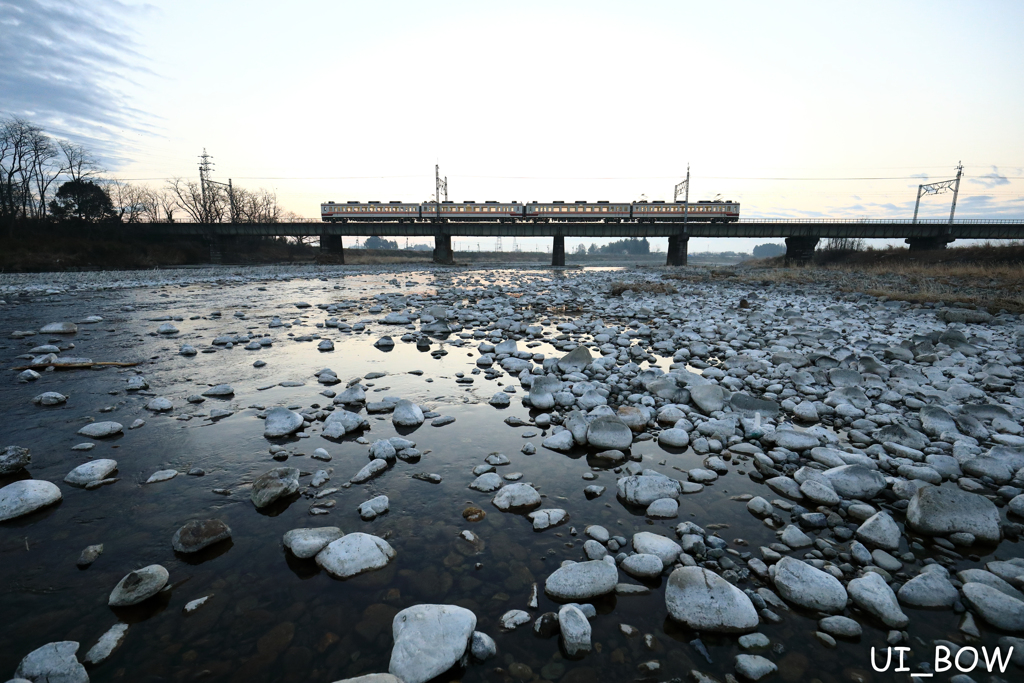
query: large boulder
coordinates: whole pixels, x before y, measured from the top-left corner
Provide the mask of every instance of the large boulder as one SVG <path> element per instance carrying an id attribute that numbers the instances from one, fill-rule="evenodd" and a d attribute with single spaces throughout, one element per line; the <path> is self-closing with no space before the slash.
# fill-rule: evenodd
<path id="1" fill-rule="evenodd" d="M 706 414 L 722 410 L 725 404 L 726 392 L 723 388 L 715 384 L 699 384 L 689 386 L 690 399 L 700 410 Z"/>
<path id="2" fill-rule="evenodd" d="M 271 470 L 259 477 L 252 485 L 250 498 L 257 508 L 263 508 L 270 505 L 277 500 L 295 493 L 299 486 L 298 480 L 300 473 L 297 468 L 279 467 Z"/>
<path id="3" fill-rule="evenodd" d="M 1019 632 L 1024 631 L 1024 602 L 1008 595 L 988 585 L 973 582 L 964 584 L 963 589 L 964 598 L 977 613 L 988 623 L 1002 630 L 1013 632 Z"/>
<path id="4" fill-rule="evenodd" d="M 278 438 L 288 436 L 300 430 L 303 425 L 303 419 L 301 415 L 284 407 L 275 407 L 267 412 L 264 428 L 264 436 L 267 438 Z"/>
<path id="5" fill-rule="evenodd" d="M 888 628 L 897 629 L 903 628 L 909 623 L 909 619 L 900 608 L 896 596 L 879 573 L 871 572 L 866 572 L 862 577 L 850 581 L 847 588 L 850 596 L 857 606 L 879 618 Z"/>
<path id="6" fill-rule="evenodd" d="M 586 347 L 581 345 L 574 349 L 565 356 L 558 360 L 558 368 L 565 373 L 582 372 L 591 362 L 593 358 L 590 352 Z"/>
<path id="7" fill-rule="evenodd" d="M 402 427 L 417 427 L 423 423 L 424 419 L 424 415 L 421 408 L 417 404 L 405 399 L 401 399 L 396 405 L 392 417 L 393 424 Z"/>
<path id="8" fill-rule="evenodd" d="M 50 482 L 41 480 L 21 480 L 12 483 L 0 489 L 0 522 L 20 517 L 57 502 L 63 498 L 58 486 Z"/>
<path id="9" fill-rule="evenodd" d="M 308 559 L 314 557 L 330 543 L 344 536 L 343 532 L 337 527 L 321 527 L 317 528 L 303 528 L 293 529 L 285 533 L 282 540 L 283 544 L 297 557 L 301 559 Z"/>
<path id="10" fill-rule="evenodd" d="M 17 446 L 6 446 L 0 454 L 0 475 L 11 474 L 17 472 L 26 467 L 31 463 L 31 457 L 29 449 Z"/>
<path id="11" fill-rule="evenodd" d="M 645 475 L 632 475 L 618 480 L 617 485 L 618 496 L 628 503 L 633 505 L 646 507 L 656 500 L 664 498 L 678 499 L 682 491 L 682 487 L 679 481 L 665 476 Z"/>
<path id="12" fill-rule="evenodd" d="M 615 565 L 599 560 L 568 564 L 557 569 L 545 581 L 545 592 L 555 598 L 565 600 L 586 600 L 612 592 L 618 580 L 618 572 Z"/>
<path id="13" fill-rule="evenodd" d="M 394 641 L 389 668 L 390 673 L 407 683 L 424 683 L 442 674 L 461 660 L 469 648 L 477 620 L 473 612 L 467 609 L 452 605 L 437 605 L 423 604 L 407 608 L 398 613 L 393 619 L 393 637 Z"/>
<path id="14" fill-rule="evenodd" d="M 163 566 L 155 564 L 130 572 L 115 587 L 108 598 L 108 605 L 112 607 L 124 607 L 134 605 L 144 601 L 160 592 L 166 585 L 169 578 L 169 573 Z"/>
<path id="15" fill-rule="evenodd" d="M 632 432 L 626 424 L 616 417 L 604 416 L 597 418 L 590 423 L 587 432 L 587 442 L 589 446 L 597 450 L 607 450 L 611 449 L 624 451 L 630 448 L 633 438 Z"/>
<path id="16" fill-rule="evenodd" d="M 375 536 L 357 532 L 342 537 L 332 542 L 316 555 L 316 562 L 334 577 L 344 579 L 369 571 L 383 568 L 396 556 L 396 552 L 385 540 Z"/>
<path id="17" fill-rule="evenodd" d="M 993 503 L 985 497 L 977 494 L 969 493 L 958 488 L 927 486 L 917 490 L 911 499 L 906 512 L 906 520 L 909 527 L 916 532 L 931 536 L 946 536 L 960 531 L 973 534 L 976 540 L 989 543 L 998 543 L 1001 535 L 999 523 L 1000 519 L 999 511 Z"/>
<path id="18" fill-rule="evenodd" d="M 838 614 L 845 609 L 847 602 L 847 593 L 842 584 L 835 577 L 804 562 L 787 556 L 777 563 L 774 578 L 774 583 L 781 596 L 788 601 L 806 609 Z"/>
<path id="19" fill-rule="evenodd" d="M 873 470 L 861 465 L 846 465 L 832 468 L 823 472 L 822 476 L 841 497 L 854 499 L 869 500 L 877 495 L 886 487 L 885 479 L 877 470 Z"/>
<path id="20" fill-rule="evenodd" d="M 368 427 L 367 421 L 361 416 L 355 413 L 343 409 L 341 410 L 336 410 L 330 414 L 324 422 L 321 434 L 325 437 L 337 439 L 342 437 L 347 433 Z"/>
<path id="21" fill-rule="evenodd" d="M 540 505 L 542 501 L 539 493 L 531 485 L 524 483 L 516 483 L 504 486 L 492 500 L 493 504 L 503 511 L 528 509 Z"/>
<path id="22" fill-rule="evenodd" d="M 682 567 L 673 571 L 667 582 L 665 598 L 669 614 L 672 618 L 685 624 L 692 630 L 729 633 L 740 633 L 756 629 L 759 623 L 758 613 L 746 594 L 713 572 L 699 567 Z"/>
<path id="23" fill-rule="evenodd" d="M 80 643 L 72 641 L 61 641 L 46 644 L 30 653 L 22 659 L 14 675 L 15 682 L 22 679 L 36 683 L 89 683 L 89 677 L 83 665 L 78 662 L 76 655 Z"/>
<path id="24" fill-rule="evenodd" d="M 211 545 L 231 538 L 231 528 L 220 519 L 208 519 L 206 520 L 192 520 L 176 531 L 172 538 L 172 546 L 175 551 L 187 554 L 197 552 Z"/>

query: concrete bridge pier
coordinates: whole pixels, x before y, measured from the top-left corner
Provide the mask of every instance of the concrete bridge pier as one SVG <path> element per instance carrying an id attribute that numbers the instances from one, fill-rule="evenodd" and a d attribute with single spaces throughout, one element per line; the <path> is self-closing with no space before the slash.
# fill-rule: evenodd
<path id="1" fill-rule="evenodd" d="M 801 237 L 788 237 L 784 239 L 787 247 L 784 261 L 788 266 L 790 263 L 801 264 L 805 264 L 812 260 L 815 248 L 820 238 L 814 237 L 799 236 Z"/>
<path id="2" fill-rule="evenodd" d="M 565 266 L 565 253 L 564 236 L 560 235 L 553 236 L 552 261 L 552 266 Z"/>
<path id="3" fill-rule="evenodd" d="M 341 264 L 344 264 L 344 252 L 342 238 L 340 235 L 336 235 L 322 234 L 320 238 L 320 247 L 321 251 L 333 254 L 338 256 Z"/>
<path id="4" fill-rule="evenodd" d="M 909 246 L 909 252 L 918 252 L 938 250 L 946 248 L 948 243 L 954 240 L 947 236 L 936 236 L 934 237 L 916 237 L 906 238 L 905 241 Z"/>
<path id="5" fill-rule="evenodd" d="M 674 235 L 668 237 L 668 246 L 666 266 L 686 266 L 688 255 L 688 244 L 689 236 L 685 235 Z"/>
<path id="6" fill-rule="evenodd" d="M 451 244 L 451 235 L 435 235 L 435 247 L 433 251 L 433 262 L 438 264 L 449 265 L 454 264 L 454 257 Z"/>
<path id="7" fill-rule="evenodd" d="M 231 235 L 225 235 L 215 234 L 210 236 L 209 240 L 210 250 L 210 262 L 214 264 L 221 264 L 229 260 L 229 255 L 233 248 L 235 241 L 235 236 Z"/>

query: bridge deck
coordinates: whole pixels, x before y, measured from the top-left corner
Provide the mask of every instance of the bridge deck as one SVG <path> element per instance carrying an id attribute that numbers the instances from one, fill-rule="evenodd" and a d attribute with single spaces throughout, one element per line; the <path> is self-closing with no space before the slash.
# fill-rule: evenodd
<path id="1" fill-rule="evenodd" d="M 238 224 L 164 223 L 147 224 L 144 229 L 154 234 L 184 236 L 353 236 L 428 237 L 436 236 L 471 237 L 513 236 L 519 237 L 672 237 L 685 235 L 691 237 L 743 237 L 766 238 L 805 237 L 830 238 L 913 238 L 946 237 L 956 239 L 1024 239 L 1024 220 L 958 220 L 951 224 L 945 221 L 875 220 L 841 220 L 815 219 L 805 220 L 756 219 L 722 224 L 700 223 L 680 223 L 598 223 L 566 222 L 562 223 L 430 222 L 408 223 L 387 222 Z"/>

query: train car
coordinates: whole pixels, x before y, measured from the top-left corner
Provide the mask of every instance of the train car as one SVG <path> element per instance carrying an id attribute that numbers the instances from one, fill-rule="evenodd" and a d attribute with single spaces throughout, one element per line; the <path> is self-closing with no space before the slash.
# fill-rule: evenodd
<path id="1" fill-rule="evenodd" d="M 473 201 L 458 202 L 444 201 L 439 205 L 433 202 L 425 202 L 419 205 L 420 214 L 423 219 L 460 222 L 489 222 L 510 223 L 523 217 L 523 204 L 516 202 L 507 202 L 487 201 L 483 203 L 477 203 Z"/>
<path id="2" fill-rule="evenodd" d="M 589 203 L 585 201 L 579 201 L 568 203 L 561 201 L 556 201 L 548 203 L 532 202 L 526 205 L 524 218 L 538 222 L 621 222 L 630 219 L 630 205 L 626 203 L 611 203 L 607 201 L 599 201 L 595 203 Z"/>
<path id="3" fill-rule="evenodd" d="M 641 223 L 670 222 L 709 222 L 713 223 L 730 222 L 736 222 L 739 218 L 739 204 L 728 200 L 723 202 L 713 201 L 701 201 L 689 204 L 688 209 L 684 202 L 664 202 L 660 201 L 646 202 L 637 202 L 632 205 L 632 218 Z"/>
<path id="4" fill-rule="evenodd" d="M 392 201 L 387 203 L 350 201 L 346 203 L 326 202 L 321 205 L 321 219 L 326 222 L 391 222 L 402 223 L 422 221 L 511 223 L 516 221 L 612 223 L 627 222 L 651 223 L 672 222 L 705 222 L 718 223 L 738 221 L 740 207 L 738 202 L 702 200 L 688 205 L 682 202 L 647 201 L 624 203 L 574 201 L 532 202 L 526 203 L 489 201 L 482 203 L 445 201 L 438 204 L 433 202 L 411 203 Z"/>
<path id="5" fill-rule="evenodd" d="M 326 222 L 359 222 L 363 221 L 382 222 L 396 222 L 400 223 L 413 222 L 420 218 L 420 205 L 413 203 L 405 203 L 398 201 L 393 201 L 386 203 L 375 201 L 364 203 L 356 201 L 350 201 L 346 203 L 327 202 L 321 205 L 322 220 Z"/>

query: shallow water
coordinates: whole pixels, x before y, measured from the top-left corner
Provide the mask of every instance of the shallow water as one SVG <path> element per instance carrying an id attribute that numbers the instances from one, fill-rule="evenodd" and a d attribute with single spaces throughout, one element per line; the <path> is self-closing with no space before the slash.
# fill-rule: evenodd
<path id="1" fill-rule="evenodd" d="M 717 532 L 736 553 L 754 553 L 777 536 L 730 497 L 745 493 L 778 497 L 748 477 L 742 462 L 701 492 L 680 499 L 679 519 L 653 522 L 615 500 L 615 472 L 591 469 L 582 450 L 565 455 L 542 449 L 540 429 L 505 425 L 506 417 L 530 418 L 515 378 L 474 376 L 477 340 L 461 348 L 442 341 L 449 354 L 439 359 L 398 340 L 405 328 L 372 323 L 363 334 L 314 327 L 327 316 L 316 304 L 359 300 L 341 320 L 381 320 L 366 310 L 381 292 L 431 293 L 440 287 L 522 283 L 522 272 L 479 271 L 462 274 L 422 272 L 229 284 L 208 283 L 32 298 L 5 309 L 0 350 L 6 365 L 47 338 L 7 339 L 9 332 L 99 314 L 104 322 L 80 326 L 68 354 L 112 361 L 142 360 L 137 368 L 47 372 L 34 384 L 5 383 L 0 393 L 4 424 L 0 446 L 17 444 L 32 449 L 31 477 L 59 483 L 63 502 L 0 527 L 0 677 L 9 677 L 25 654 L 50 641 L 79 640 L 79 658 L 118 620 L 131 624 L 119 650 L 89 673 L 92 681 L 331 681 L 388 669 L 393 614 L 416 603 L 452 603 L 471 609 L 498 646 L 497 658 L 453 672 L 445 680 L 669 680 L 694 668 L 721 677 L 734 671 L 733 656 L 742 652 L 735 637 L 702 635 L 710 663 L 691 642 L 699 636 L 667 619 L 663 578 L 649 583 L 650 595 L 600 598 L 592 625 L 595 651 L 576 661 L 560 655 L 558 639 L 540 640 L 528 625 L 503 634 L 497 621 L 509 609 L 525 609 L 534 582 L 541 586 L 539 614 L 559 607 L 543 594 L 543 581 L 565 559 L 581 560 L 584 526 L 601 523 L 615 536 L 650 530 L 672 537 L 679 521 L 724 525 Z M 255 406 L 331 404 L 312 373 L 331 367 L 342 381 L 381 371 L 388 375 L 369 382 L 368 401 L 387 395 L 405 397 L 457 420 L 446 426 L 401 430 L 425 454 L 416 465 L 400 461 L 382 476 L 331 495 L 338 504 L 326 516 L 309 515 L 310 500 L 298 496 L 258 512 L 249 500 L 249 483 L 260 474 L 281 464 L 300 468 L 304 487 L 315 470 L 334 468 L 330 487 L 345 482 L 367 462 L 367 445 L 323 439 L 315 423 L 308 438 L 275 439 L 292 453 L 285 464 L 272 460 Z M 771 639 L 782 681 L 892 680 L 870 670 L 870 647 L 885 647 L 887 629 L 862 615 L 864 637 L 828 650 L 815 640 L 816 616 L 781 611 L 782 622 L 758 628 Z M 386 569 L 341 582 L 284 550 L 280 537 L 292 528 L 329 525 L 388 537 L 398 556 Z M 512 460 L 498 473 L 519 472 L 545 496 L 544 507 L 562 507 L 572 516 L 566 525 L 535 533 L 526 516 L 499 512 L 484 494 L 468 489 L 474 467 L 495 450 Z M 129 571 L 155 562 L 169 569 L 173 589 L 133 609 L 107 607 L 110 589 Z M 928 613 L 907 609 L 914 663 L 930 658 L 933 638 L 965 642 L 953 611 Z M 214 517 L 232 528 L 233 538 L 191 557 L 175 554 L 170 536 L 186 521 Z M 92 491 L 70 487 L 61 480 L 74 466 L 102 456 L 118 460 L 120 482 Z M 216 335 L 248 331 L 271 332 L 276 344 L 264 350 L 224 349 L 187 358 L 176 353 L 183 342 L 205 349 Z M 632 457 L 664 472 L 700 466 L 702 458 L 691 452 L 668 452 L 648 440 L 633 445 Z M 89 418 L 122 422 L 126 432 L 83 453 L 69 449 L 87 439 L 75 433 Z M 173 399 L 174 411 L 157 415 L 143 409 L 151 397 L 125 392 L 125 381 L 138 372 L 148 379 L 152 394 Z M 380 493 L 390 497 L 391 512 L 371 522 L 361 521 L 355 507 Z M 235 397 L 191 406 L 184 399 L 222 381 L 233 385 Z M 369 416 L 371 441 L 398 435 L 389 415 Z M 510 381 L 518 388 L 510 408 L 495 409 L 486 400 Z M 74 565 L 82 548 L 103 542 L 105 553 L 87 570 Z M 30 399 L 46 390 L 71 395 L 65 406 L 34 407 Z M 334 352 L 318 352 L 315 342 L 294 342 L 288 335 L 317 333 L 336 342 Z M 173 339 L 154 335 L 162 315 L 183 316 Z M 163 468 L 182 473 L 170 481 L 144 486 L 147 476 Z M 267 329 L 272 316 L 304 320 L 302 327 Z M 562 286 L 574 274 L 537 272 L 529 275 Z M 468 523 L 461 514 L 471 504 L 488 512 L 483 522 Z M 236 413 L 213 424 L 197 414 L 228 407 Z M 395 350 L 384 353 L 371 345 L 383 333 L 395 336 Z M 599 499 L 587 500 L 582 489 L 592 482 L 609 488 Z M 211 599 L 191 615 L 182 614 L 184 603 L 210 594 Z M 485 542 L 478 551 L 458 536 L 469 528 Z M 998 558 L 1024 555 L 1018 544 L 1000 544 Z M 435 485 L 411 477 L 419 472 L 439 473 L 444 481 Z M 630 624 L 654 639 L 624 636 L 619 624 Z M 317 446 L 332 453 L 330 464 L 308 458 Z M 980 623 L 982 643 L 992 647 L 999 636 Z M 572 317 L 553 310 L 547 329 Z M 661 670 L 642 674 L 637 667 L 656 659 Z M 991 555 L 961 562 L 957 569 L 982 565 Z M 533 457 L 519 452 L 527 439 L 539 448 Z M 531 351 L 562 355 L 544 341 Z M 204 478 L 184 475 L 191 466 L 206 469 Z M 456 384 L 458 371 L 474 378 L 472 385 Z M 141 416 L 147 425 L 130 432 L 126 427 Z M 303 387 L 280 387 L 285 380 L 302 381 Z M 299 311 L 300 299 L 315 306 Z"/>

